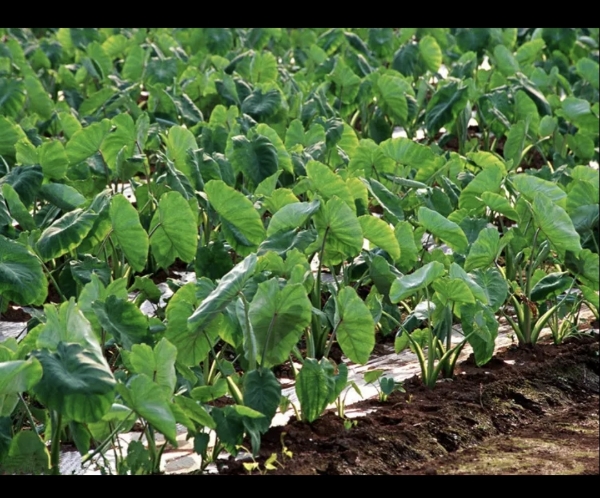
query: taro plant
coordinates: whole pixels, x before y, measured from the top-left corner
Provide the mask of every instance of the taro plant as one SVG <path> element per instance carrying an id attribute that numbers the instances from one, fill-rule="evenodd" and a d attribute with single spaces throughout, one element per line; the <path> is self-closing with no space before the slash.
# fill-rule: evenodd
<path id="1" fill-rule="evenodd" d="M 515 319 L 505 314 L 521 345 L 532 345 L 536 343 L 543 327 L 558 309 L 559 304 L 554 304 L 541 315 L 535 302 L 543 299 L 570 280 L 560 279 L 565 274 L 547 274 L 544 270 L 553 250 L 562 259 L 568 251 L 576 255 L 582 253 L 579 234 L 575 231 L 572 220 L 563 207 L 566 202 L 566 195 L 560 187 L 544 180 L 528 175 L 516 175 L 511 180 L 511 184 L 521 194 L 515 206 L 519 221 L 519 226 L 513 229 L 515 235 L 507 246 L 507 264 L 505 277 L 511 288 L 511 301 L 516 313 Z"/>
<path id="2" fill-rule="evenodd" d="M 378 398 L 380 402 L 385 402 L 389 396 L 393 391 L 405 392 L 402 383 L 397 382 L 392 378 L 383 376 L 384 372 L 385 371 L 377 369 L 369 371 L 364 374 L 364 379 L 367 385 L 370 384 L 375 384 L 378 392 Z"/>
<path id="3" fill-rule="evenodd" d="M 142 474 L 160 472 L 161 433 L 171 445 L 177 442 L 176 423 L 185 427 L 206 467 L 223 449 L 233 454 L 248 436 L 255 455 L 283 397 L 274 369 L 287 362 L 303 364 L 295 376 L 301 419 L 312 422 L 335 400 L 342 415 L 348 366 L 331 361 L 336 343 L 351 363 L 366 364 L 377 336 L 397 332 L 396 345 L 417 351 L 425 383 L 432 387 L 439 376 L 451 377 L 461 349 L 470 343 L 478 365 L 490 359 L 498 326 L 495 314 L 505 314 L 521 344 L 535 344 L 544 326 L 552 328 L 557 343 L 573 332 L 581 300 L 598 315 L 598 172 L 589 166 L 598 156 L 598 29 L 562 28 L 242 29 L 0 28 L 0 314 L 15 306 L 28 306 L 34 316 L 25 339 L 0 344 L 0 453 L 0 464 L 33 462 L 33 469 L 56 472 L 60 441 L 72 441 L 88 462 L 114 446 L 119 473 Z M 116 438 L 139 420 L 145 439 L 121 450 Z M 196 275 L 193 281 L 157 284 L 184 266 Z M 215 402 L 225 395 L 235 402 L 224 406 Z M 385 394 L 396 385 L 387 380 L 380 391 Z M 79 378 L 77 385 L 65 385 L 67 376 Z M 209 446 L 209 431 L 216 433 L 216 445 Z M 147 301 L 152 303 L 154 316 L 146 316 Z M 453 342 L 460 322 L 463 336 Z"/>

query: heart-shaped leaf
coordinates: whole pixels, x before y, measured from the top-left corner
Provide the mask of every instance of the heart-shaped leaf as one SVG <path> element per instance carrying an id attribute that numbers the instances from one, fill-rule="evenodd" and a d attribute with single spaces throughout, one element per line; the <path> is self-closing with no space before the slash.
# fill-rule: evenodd
<path id="1" fill-rule="evenodd" d="M 53 259 L 57 258 L 72 251 L 78 247 L 93 227 L 97 214 L 81 209 L 76 209 L 64 215 L 43 231 L 36 245 L 37 250 L 44 262 Z"/>
<path id="2" fill-rule="evenodd" d="M 367 362 L 375 344 L 375 324 L 368 308 L 364 302 L 352 287 L 344 287 L 338 294 L 336 298 L 336 308 L 334 320 L 334 326 L 337 335 L 337 339 L 344 354 L 353 362 L 363 364 Z"/>
<path id="3" fill-rule="evenodd" d="M 45 302 L 48 290 L 48 283 L 39 260 L 24 246 L 0 235 L 0 296 L 21 305 L 35 304 L 40 305 Z"/>
<path id="4" fill-rule="evenodd" d="M 293 346 L 297 343 L 305 328 L 310 324 L 312 307 L 304 288 L 301 284 L 288 284 L 280 291 L 278 279 L 271 279 L 258 285 L 258 289 L 250 305 L 249 315 L 256 344 L 257 359 L 263 367 L 270 367 L 283 363 L 288 357 Z"/>
<path id="5" fill-rule="evenodd" d="M 113 232 L 117 242 L 134 271 L 141 272 L 145 268 L 147 260 L 149 245 L 148 235 L 140 223 L 138 212 L 122 194 L 118 194 L 112 198 L 109 212 L 113 228 Z"/>
<path id="6" fill-rule="evenodd" d="M 212 206 L 222 219 L 223 223 L 223 231 L 226 239 L 239 254 L 247 255 L 256 250 L 259 244 L 264 240 L 266 233 L 261 221 L 260 216 L 250 201 L 241 193 L 230 187 L 220 180 L 211 180 L 205 186 L 205 191 Z"/>
<path id="7" fill-rule="evenodd" d="M 158 208 L 152 219 L 149 230 L 152 234 L 150 238 L 150 244 L 152 248 L 152 252 L 159 266 L 166 269 L 178 258 L 187 263 L 191 262 L 196 254 L 198 239 L 198 234 L 195 216 L 186 200 L 179 192 L 172 191 L 164 194 L 160 199 Z M 141 251 L 140 251 L 137 263 L 141 263 Z M 135 222 L 130 213 L 130 219 Z"/>
<path id="8" fill-rule="evenodd" d="M 67 418 L 80 422 L 94 422 L 100 420 L 109 409 L 114 398 L 115 380 L 105 361 L 100 363 L 92 352 L 84 350 L 80 344 L 59 342 L 56 351 L 52 353 L 47 350 L 36 351 L 32 354 L 39 360 L 43 368 L 43 376 L 39 383 L 35 386 L 34 391 L 41 401 L 50 409 L 57 411 Z"/>

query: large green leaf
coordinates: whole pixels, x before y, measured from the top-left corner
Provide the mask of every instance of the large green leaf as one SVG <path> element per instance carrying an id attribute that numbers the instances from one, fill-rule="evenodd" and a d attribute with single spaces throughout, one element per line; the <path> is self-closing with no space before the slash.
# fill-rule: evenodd
<path id="1" fill-rule="evenodd" d="M 346 65 L 343 59 L 338 59 L 334 69 L 328 77 L 336 86 L 336 95 L 343 104 L 350 104 L 354 102 L 358 93 L 361 80 L 348 65 Z"/>
<path id="2" fill-rule="evenodd" d="M 149 245 L 149 239 L 147 234 L 140 222 L 138 212 L 122 194 L 114 196 L 111 200 L 110 209 L 110 216 L 112 224 L 114 237 L 134 271 L 141 272 L 145 268 L 147 260 Z"/>
<path id="3" fill-rule="evenodd" d="M 512 160 L 513 168 L 517 168 L 520 164 L 522 154 L 526 144 L 527 133 L 528 127 L 525 121 L 522 120 L 512 125 L 507 134 L 507 140 L 506 140 L 503 153 L 506 161 Z"/>
<path id="4" fill-rule="evenodd" d="M 1 191 L 8 206 L 8 208 L 12 216 L 20 225 L 23 230 L 33 230 L 37 227 L 33 218 L 28 209 L 24 206 L 16 192 L 10 184 L 4 183 L 2 186 Z"/>
<path id="5" fill-rule="evenodd" d="M 151 233 L 150 242 L 153 254 L 159 266 L 166 269 L 178 258 L 187 263 L 191 262 L 195 258 L 198 240 L 198 234 L 196 222 L 196 217 L 192 211 L 189 204 L 179 192 L 172 191 L 164 194 L 160 199 L 158 208 L 151 221 L 149 232 Z"/>
<path id="6" fill-rule="evenodd" d="M 23 79 L 29 103 L 29 109 L 37 114 L 44 119 L 47 120 L 51 118 L 55 107 L 54 103 L 38 78 L 34 76 L 28 76 Z"/>
<path id="7" fill-rule="evenodd" d="M 218 320 L 214 321 L 198 333 L 188 330 L 188 320 L 194 312 L 200 299 L 208 296 L 203 288 L 201 297 L 196 284 L 192 282 L 181 287 L 170 300 L 166 310 L 167 328 L 165 336 L 171 343 L 177 347 L 177 358 L 179 362 L 187 366 L 197 365 L 205 360 L 211 348 L 215 343 L 218 336 L 218 327 L 212 325 Z"/>
<path id="8" fill-rule="evenodd" d="M 99 301 L 92 302 L 92 307 L 103 329 L 114 337 L 116 341 L 126 349 L 130 350 L 134 344 L 143 342 L 148 333 L 148 319 L 135 304 L 127 300 L 111 295 L 103 302 Z"/>
<path id="9" fill-rule="evenodd" d="M 432 261 L 410 274 L 397 279 L 392 284 L 389 295 L 391 303 L 396 303 L 410 296 L 419 290 L 425 288 L 438 278 L 444 274 L 445 268 L 443 264 L 436 261 Z"/>
<path id="10" fill-rule="evenodd" d="M 573 282 L 573 277 L 568 276 L 567 272 L 555 272 L 547 275 L 537 282 L 533 287 L 531 294 L 531 301 L 540 302 L 545 300 L 552 296 L 556 297 L 559 294 L 570 287 Z"/>
<path id="11" fill-rule="evenodd" d="M 382 173 L 393 173 L 395 164 L 391 158 L 384 154 L 379 145 L 370 139 L 361 139 L 350 159 L 348 166 L 348 170 L 353 175 L 358 175 L 366 177 L 368 179 Z"/>
<path id="12" fill-rule="evenodd" d="M 442 51 L 436 40 L 433 36 L 427 35 L 420 39 L 418 46 L 420 54 L 427 68 L 433 73 L 437 72 L 441 65 L 442 61 Z"/>
<path id="13" fill-rule="evenodd" d="M 499 213 L 514 221 L 519 221 L 519 215 L 506 197 L 492 192 L 484 192 L 480 195 L 482 200 L 491 210 Z"/>
<path id="14" fill-rule="evenodd" d="M 442 127 L 446 126 L 454 120 L 458 113 L 464 110 L 468 100 L 468 94 L 467 87 L 455 82 L 452 82 L 437 90 L 429 102 L 427 106 L 425 118 L 425 125 L 429 136 L 433 137 Z"/>
<path id="15" fill-rule="evenodd" d="M 68 168 L 69 162 L 64 146 L 60 141 L 55 140 L 43 143 L 38 149 L 39 162 L 42 168 L 43 173 L 46 178 L 55 180 L 59 180 L 65 177 Z"/>
<path id="16" fill-rule="evenodd" d="M 127 387 L 122 384 L 118 384 L 118 391 L 125 400 L 125 404 L 135 411 L 139 416 L 146 420 L 157 430 L 162 433 L 171 444 L 177 447 L 176 436 L 177 438 L 176 422 L 175 418 L 171 410 L 169 400 L 164 394 L 160 386 L 152 381 L 149 377 L 144 374 L 138 374 L 132 378 Z"/>
<path id="17" fill-rule="evenodd" d="M 402 124 L 406 122 L 408 111 L 408 106 L 405 95 L 407 83 L 401 77 L 389 75 L 382 75 L 377 80 L 376 91 L 379 99 L 378 104 L 383 108 L 386 113 L 394 122 Z"/>
<path id="18" fill-rule="evenodd" d="M 290 251 L 295 248 L 301 251 L 305 251 L 310 244 L 314 243 L 317 238 L 317 233 L 315 229 L 304 230 L 290 229 L 290 230 L 275 233 L 263 241 L 259 247 L 257 254 L 261 256 L 270 251 L 274 252 L 280 256 L 284 256 Z"/>
<path id="19" fill-rule="evenodd" d="M 534 137 L 539 135 L 539 131 L 540 119 L 536 104 L 523 90 L 519 90 L 514 97 L 515 101 L 515 113 L 514 120 L 518 122 L 522 121 L 528 124 L 526 130 L 526 134 Z M 516 160 L 512 163 L 514 168 L 518 167 L 518 163 Z M 508 132 L 511 133 L 512 130 Z"/>
<path id="20" fill-rule="evenodd" d="M 128 114 L 119 114 L 112 119 L 113 130 L 105 138 L 100 148 L 104 159 L 113 172 L 117 170 L 118 164 L 118 156 L 120 151 L 125 147 L 125 157 L 131 157 L 139 152 L 135 147 L 136 135 L 135 125 L 132 117 Z"/>
<path id="21" fill-rule="evenodd" d="M 21 360 L 0 362 L 0 417 L 10 417 L 19 399 L 17 395 L 22 392 L 29 391 L 38 383 L 42 376 L 42 366 L 35 358 L 31 358 L 25 361 Z"/>
<path id="22" fill-rule="evenodd" d="M 517 61 L 522 65 L 526 65 L 532 63 L 537 59 L 538 55 L 545 46 L 544 40 L 537 38 L 526 42 L 521 45 L 517 51 L 516 56 Z"/>
<path id="23" fill-rule="evenodd" d="M 320 363 L 316 359 L 310 358 L 305 358 L 302 368 L 297 376 L 295 389 L 300 403 L 302 419 L 310 423 L 317 419 L 325 409 L 328 403 L 329 393 L 327 374 Z"/>
<path id="24" fill-rule="evenodd" d="M 93 331 L 90 323 L 86 318 L 79 307 L 75 302 L 73 297 L 67 302 L 62 303 L 58 308 L 54 305 L 48 304 L 44 306 L 44 311 L 46 318 L 46 322 L 43 326 L 36 341 L 36 345 L 38 349 L 48 349 L 54 352 L 57 348 L 59 343 L 76 343 L 82 346 L 86 351 L 90 351 L 94 353 L 96 358 L 99 362 L 105 361 L 102 352 L 99 342 Z M 92 280 L 98 280 L 97 276 L 93 275 Z"/>
<path id="25" fill-rule="evenodd" d="M 436 292 L 437 297 L 443 305 L 450 303 L 475 303 L 475 299 L 469 287 L 465 281 L 459 278 L 445 277 L 437 279 L 433 282 L 432 286 Z"/>
<path id="26" fill-rule="evenodd" d="M 339 291 L 336 300 L 336 309 L 334 319 L 334 327 L 340 347 L 346 356 L 353 362 L 363 364 L 367 362 L 375 344 L 375 324 L 372 316 L 367 306 L 352 287 L 345 287 Z"/>
<path id="27" fill-rule="evenodd" d="M 243 380 L 243 400 L 245 405 L 263 414 L 266 418 L 257 420 L 260 432 L 266 432 L 269 428 L 280 402 L 281 398 L 281 385 L 275 375 L 271 370 L 264 368 L 251 371 L 245 374 Z"/>
<path id="28" fill-rule="evenodd" d="M 228 186 L 222 180 L 212 180 L 205 185 L 205 191 L 212 206 L 222 219 L 225 238 L 240 255 L 247 255 L 256 250 L 257 246 L 264 240 L 266 233 L 261 221 L 260 216 L 252 204 L 243 194 Z"/>
<path id="29" fill-rule="evenodd" d="M 12 218 L 8 210 L 8 208 L 4 199 L 1 193 L 0 194 L 0 227 L 5 227 L 11 225 L 12 221 Z"/>
<path id="30" fill-rule="evenodd" d="M 561 117 L 562 115 L 582 129 L 598 132 L 598 119 L 591 110 L 591 105 L 589 101 L 584 99 L 580 99 L 572 96 L 569 96 L 562 101 Z"/>
<path id="31" fill-rule="evenodd" d="M 195 271 L 197 277 L 206 277 L 214 280 L 219 279 L 225 274 L 233 268 L 233 262 L 227 249 L 221 241 L 216 241 L 206 246 L 199 245 L 195 261 Z"/>
<path id="32" fill-rule="evenodd" d="M 144 67 L 144 59 L 145 54 L 144 49 L 142 46 L 134 44 L 130 49 L 123 64 L 122 75 L 125 80 L 134 81 L 141 79 Z"/>
<path id="33" fill-rule="evenodd" d="M 216 425 L 214 420 L 203 405 L 185 396 L 175 396 L 175 405 L 182 410 L 188 418 L 204 427 L 211 429 L 215 429 Z M 197 430 L 197 427 L 187 427 L 191 430 Z M 170 406 L 173 410 L 173 405 Z"/>
<path id="34" fill-rule="evenodd" d="M 22 165 L 33 165 L 39 163 L 38 153 L 34 145 L 30 142 L 28 138 L 24 138 L 15 143 L 16 157 L 17 163 L 20 163 Z"/>
<path id="35" fill-rule="evenodd" d="M 409 166 L 417 170 L 435 168 L 439 158 L 435 154 L 429 147 L 415 142 L 407 138 L 401 137 L 397 137 L 386 140 L 380 144 L 380 148 L 384 154 L 398 163 Z"/>
<path id="36" fill-rule="evenodd" d="M 299 202 L 299 201 L 293 191 L 287 188 L 279 188 L 271 191 L 264 201 L 264 205 L 270 213 L 274 214 L 286 205 Z M 255 193 L 256 196 L 261 195 L 260 189 L 260 184 Z M 261 185 L 265 185 L 266 179 Z"/>
<path id="37" fill-rule="evenodd" d="M 37 250 L 43 261 L 57 258 L 76 249 L 88 234 L 93 226 L 97 215 L 94 213 L 80 209 L 77 209 L 64 215 L 45 230 L 42 233 L 36 245 Z"/>
<path id="38" fill-rule="evenodd" d="M 423 206 L 419 208 L 418 215 L 419 222 L 426 230 L 446 243 L 450 248 L 459 253 L 466 254 L 468 247 L 468 240 L 462 229 L 455 223 L 449 220 L 440 214 Z"/>
<path id="39" fill-rule="evenodd" d="M 474 282 L 481 288 L 487 297 L 487 302 L 492 310 L 494 312 L 498 311 L 505 301 L 508 295 L 508 284 L 500 272 L 495 268 L 489 268 L 485 270 L 475 270 L 473 273 Z M 485 298 L 482 302 L 486 303 Z"/>
<path id="40" fill-rule="evenodd" d="M 469 272 L 474 269 L 485 268 L 492 264 L 495 260 L 498 254 L 500 247 L 500 238 L 497 228 L 489 227 L 483 229 L 471 247 L 467 256 L 464 267 L 465 271 Z"/>
<path id="41" fill-rule="evenodd" d="M 0 81 L 0 110 L 3 115 L 15 118 L 22 109 L 25 101 L 25 94 L 23 82 L 13 79 L 8 79 L 2 78 Z"/>
<path id="42" fill-rule="evenodd" d="M 537 194 L 542 194 L 555 204 L 562 208 L 566 208 L 566 201 L 567 193 L 559 187 L 556 183 L 536 177 L 532 175 L 523 174 L 519 174 L 510 178 L 516 189 L 529 201 L 532 203 Z"/>
<path id="43" fill-rule="evenodd" d="M 171 396 L 175 388 L 176 382 L 175 362 L 177 355 L 177 348 L 164 337 L 152 348 L 146 344 L 134 344 L 131 349 L 131 353 L 128 360 L 136 373 L 142 373 L 146 375 L 159 385 L 167 398 Z"/>
<path id="44" fill-rule="evenodd" d="M 257 255 L 253 253 L 248 256 L 221 279 L 216 288 L 204 299 L 200 305 L 190 317 L 187 322 L 190 333 L 199 336 L 205 327 L 221 313 L 238 295 L 242 290 L 247 280 L 253 275 L 257 262 Z"/>
<path id="45" fill-rule="evenodd" d="M 257 359 L 263 367 L 271 367 L 285 362 L 294 346 L 299 340 L 305 328 L 310 324 L 312 307 L 304 288 L 301 284 L 288 284 L 280 291 L 278 279 L 271 279 L 258 285 L 258 289 L 250 305 L 249 315 L 256 344 Z"/>
<path id="46" fill-rule="evenodd" d="M 86 51 L 88 55 L 94 62 L 96 68 L 100 69 L 102 79 L 106 79 L 111 73 L 113 68 L 111 58 L 108 56 L 103 47 L 98 41 L 94 41 L 86 46 Z"/>
<path id="47" fill-rule="evenodd" d="M 376 289 L 383 295 L 388 295 L 392 284 L 397 277 L 401 275 L 388 262 L 383 256 L 377 255 L 373 256 L 369 254 L 368 258 L 369 264 L 369 275 Z"/>
<path id="48" fill-rule="evenodd" d="M 257 134 L 251 140 L 242 135 L 236 136 L 232 138 L 233 152 L 230 158 L 231 162 L 235 169 L 242 172 L 256 186 L 266 178 L 276 173 L 279 167 L 279 161 L 276 148 L 266 136 Z"/>
<path id="49" fill-rule="evenodd" d="M 317 161 L 312 160 L 307 163 L 306 167 L 307 175 L 310 179 L 313 187 L 319 194 L 323 196 L 325 200 L 329 200 L 334 195 L 342 199 L 354 212 L 356 209 L 353 197 L 344 181 L 339 175 L 337 175 L 325 165 Z"/>
<path id="50" fill-rule="evenodd" d="M 94 123 L 74 133 L 70 140 L 67 143 L 65 151 L 69 161 L 72 164 L 76 164 L 84 160 L 98 152 L 105 138 L 108 134 L 111 127 L 111 120 L 105 119 L 100 122 Z"/>
<path id="51" fill-rule="evenodd" d="M 459 208 L 470 210 L 481 208 L 484 204 L 481 199 L 484 193 L 497 193 L 500 189 L 501 183 L 506 174 L 506 170 L 503 164 L 491 164 L 475 176 L 475 177 L 462 191 L 459 198 Z"/>
<path id="52" fill-rule="evenodd" d="M 11 185 L 18 194 L 21 201 L 27 207 L 31 206 L 37 195 L 42 184 L 43 178 L 41 167 L 37 165 L 27 166 L 16 167 L 10 170 L 8 174 L 0 179 L 0 185 L 6 183 Z"/>
<path id="53" fill-rule="evenodd" d="M 15 156 L 15 145 L 17 141 L 25 136 L 25 134 L 21 128 L 21 127 L 15 124 L 10 120 L 0 115 L 0 155 L 5 156 Z"/>
<path id="54" fill-rule="evenodd" d="M 253 453 L 257 455 L 260 444 L 259 438 L 260 434 L 259 427 L 261 422 L 256 425 L 257 419 L 262 421 L 264 415 L 248 407 L 239 405 L 235 405 L 222 408 L 213 408 L 211 414 L 216 424 L 216 434 L 220 441 L 228 452 L 235 454 L 243 440 L 246 428 L 250 434 L 253 448 Z M 253 431 L 255 433 L 253 438 L 252 435 Z"/>
<path id="55" fill-rule="evenodd" d="M 515 74 L 520 69 L 519 64 L 513 54 L 505 45 L 499 44 L 494 47 L 494 55 L 498 69 L 504 76 L 511 76 Z"/>
<path id="56" fill-rule="evenodd" d="M 414 231 L 409 221 L 401 221 L 396 226 L 394 230 L 395 236 L 400 248 L 400 258 L 398 264 L 398 268 L 405 273 L 411 270 L 414 266 L 416 264 L 419 250 L 415 244 Z"/>
<path id="57" fill-rule="evenodd" d="M 487 363 L 492 358 L 495 347 L 495 340 L 498 334 L 498 321 L 489 307 L 478 303 L 475 304 L 463 304 L 460 309 L 463 332 L 473 349 L 476 366 L 481 366 Z"/>
<path id="58" fill-rule="evenodd" d="M 181 126 L 173 126 L 170 129 L 165 141 L 166 141 L 167 151 L 167 157 L 175 163 L 175 167 L 187 176 L 191 181 L 191 169 L 187 164 L 188 152 L 190 149 L 194 150 L 198 148 L 198 145 L 194 136 L 190 130 Z"/>
<path id="59" fill-rule="evenodd" d="M 275 114 L 282 107 L 282 97 L 280 92 L 275 89 L 269 90 L 263 93 L 262 89 L 258 88 L 249 95 L 243 100 L 241 107 L 242 112 L 250 115 L 259 122 Z"/>
<path id="60" fill-rule="evenodd" d="M 277 152 L 279 168 L 290 173 L 293 173 L 293 167 L 290 156 L 285 147 L 284 143 L 275 130 L 264 123 L 257 124 L 256 130 L 258 134 L 267 137 L 269 141 L 273 144 Z"/>
<path id="61" fill-rule="evenodd" d="M 10 444 L 10 447 L 4 461 L 1 466 L 3 473 L 9 473 L 35 475 L 41 473 L 47 473 L 50 469 L 50 454 L 46 445 L 40 436 L 35 431 L 29 430 L 21 430 L 15 435 Z"/>
<path id="62" fill-rule="evenodd" d="M 27 248 L 0 235 L 0 296 L 21 305 L 35 304 L 40 305 L 44 303 L 47 297 L 48 283 L 40 262 Z"/>
<path id="63" fill-rule="evenodd" d="M 86 99 L 82 103 L 79 108 L 78 111 L 81 116 L 90 116 L 96 114 L 101 107 L 107 107 L 113 103 L 116 99 L 114 98 L 117 93 L 117 89 L 110 87 L 105 87 L 93 93 Z"/>
<path id="64" fill-rule="evenodd" d="M 48 201 L 56 206 L 60 209 L 66 212 L 72 211 L 86 203 L 86 198 L 74 188 L 68 185 L 59 183 L 47 183 L 42 185 L 41 192 L 42 196 Z"/>
<path id="65" fill-rule="evenodd" d="M 94 353 L 84 350 L 80 344 L 59 342 L 55 353 L 44 349 L 33 353 L 43 366 L 43 375 L 41 381 L 35 386 L 34 391 L 39 400 L 50 409 L 58 411 L 66 418 L 85 423 L 98 421 L 111 407 L 114 397 L 115 378 L 105 362 L 99 362 Z"/>
<path id="66" fill-rule="evenodd" d="M 28 391 L 42 378 L 42 368 L 39 362 L 35 358 L 31 358 L 25 361 L 21 360 L 0 362 L 0 396 Z M 11 416 L 9 413 L 0 416 Z"/>
<path id="67" fill-rule="evenodd" d="M 256 52 L 250 64 L 250 71 L 251 81 L 253 84 L 270 81 L 276 81 L 278 76 L 277 59 L 271 52 L 266 51 L 264 52 Z"/>
<path id="68" fill-rule="evenodd" d="M 109 283 L 111 278 L 111 272 L 110 268 L 106 262 L 87 254 L 86 253 L 80 261 L 72 260 L 69 263 L 70 272 L 74 280 L 81 285 L 85 285 L 89 283 L 92 275 L 97 275 L 106 286 Z"/>
<path id="69" fill-rule="evenodd" d="M 381 183 L 371 178 L 368 181 L 364 180 L 368 190 L 377 202 L 388 214 L 394 222 L 404 220 L 404 213 L 400 197 L 389 190 Z"/>
<path id="70" fill-rule="evenodd" d="M 488 296 L 485 291 L 478 283 L 472 275 L 467 273 L 458 264 L 453 262 L 450 266 L 448 274 L 450 278 L 459 278 L 465 282 L 476 299 L 488 305 Z"/>
<path id="71" fill-rule="evenodd" d="M 394 261 L 397 261 L 401 255 L 400 247 L 393 231 L 388 224 L 382 220 L 371 215 L 366 215 L 358 217 L 358 219 L 362 229 L 363 236 L 376 246 L 386 251 Z"/>
<path id="72" fill-rule="evenodd" d="M 536 225 L 543 233 L 558 252 L 563 255 L 567 251 L 571 251 L 578 255 L 582 248 L 580 242 L 580 237 L 574 227 L 571 219 L 564 209 L 558 205 L 542 193 L 538 193 L 534 198 L 533 203 L 533 215 Z"/>
<path id="73" fill-rule="evenodd" d="M 327 266 L 331 266 L 339 264 L 348 258 L 356 256 L 360 253 L 363 243 L 363 236 L 360 224 L 356 216 L 344 201 L 334 196 L 314 215 L 314 220 L 318 233 L 318 239 L 306 249 L 307 253 L 319 250 L 324 245 L 324 253 L 321 263 Z"/>
<path id="74" fill-rule="evenodd" d="M 600 270 L 599 265 L 600 261 L 599 254 L 595 253 L 588 249 L 583 249 L 579 255 L 578 258 L 582 266 L 581 270 L 581 277 L 584 284 L 591 287 L 595 290 L 599 290 Z"/>
<path id="75" fill-rule="evenodd" d="M 92 303 L 97 300 L 104 301 L 108 295 L 113 295 L 119 298 L 128 299 L 127 282 L 125 278 L 115 280 L 105 287 L 96 273 L 90 274 L 90 282 L 84 286 L 79 296 L 78 305 L 81 311 L 89 321 L 93 329 L 99 338 L 101 331 L 101 327 L 97 316 L 92 307 Z"/>
<path id="76" fill-rule="evenodd" d="M 312 202 L 297 202 L 285 205 L 274 214 L 267 229 L 267 236 L 271 236 L 277 233 L 302 227 L 307 221 L 320 207 L 320 202 L 316 200 Z"/>
<path id="77" fill-rule="evenodd" d="M 583 57 L 578 60 L 576 66 L 577 73 L 591 84 L 594 89 L 599 90 L 599 63 L 587 57 Z"/>

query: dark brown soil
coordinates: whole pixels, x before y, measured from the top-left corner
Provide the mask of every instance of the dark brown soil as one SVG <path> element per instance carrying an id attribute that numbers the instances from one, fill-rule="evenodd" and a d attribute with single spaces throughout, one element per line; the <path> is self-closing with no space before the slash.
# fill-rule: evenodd
<path id="1" fill-rule="evenodd" d="M 373 399 L 359 404 L 363 410 L 376 410 L 363 417 L 345 422 L 331 411 L 310 425 L 293 419 L 288 425 L 271 429 L 264 436 L 258 461 L 262 470 L 266 458 L 275 453 L 281 466 L 268 474 L 598 474 L 598 427 L 599 375 L 598 334 L 574 339 L 560 346 L 545 343 L 531 349 L 511 347 L 500 353 L 485 367 L 478 368 L 469 360 L 458 365 L 455 380 L 439 382 L 433 390 L 425 389 L 416 376 L 405 383 L 406 393 L 394 392 L 384 404 Z M 220 474 L 247 474 L 242 462 L 231 459 L 219 463 Z M 282 454 L 282 442 L 293 455 L 290 459 Z"/>
<path id="2" fill-rule="evenodd" d="M 10 304 L 5 312 L 0 314 L 0 320 L 8 322 L 26 322 L 32 317 L 21 308 L 17 306 L 11 306 Z"/>

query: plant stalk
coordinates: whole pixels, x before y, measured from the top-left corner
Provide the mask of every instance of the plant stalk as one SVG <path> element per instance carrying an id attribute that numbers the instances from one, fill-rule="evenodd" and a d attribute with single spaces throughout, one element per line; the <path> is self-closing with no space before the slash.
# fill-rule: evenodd
<path id="1" fill-rule="evenodd" d="M 51 473 L 54 475 L 60 475 L 60 434 L 62 422 L 62 415 L 54 410 L 50 411 L 52 428 L 51 453 Z"/>

